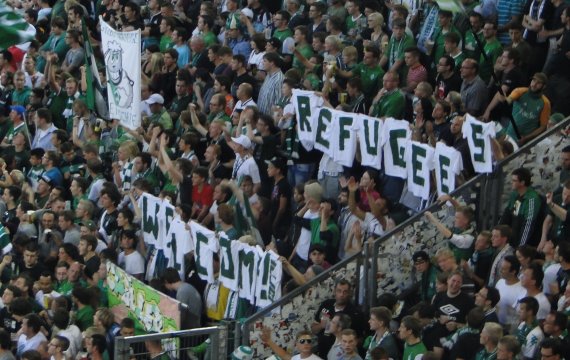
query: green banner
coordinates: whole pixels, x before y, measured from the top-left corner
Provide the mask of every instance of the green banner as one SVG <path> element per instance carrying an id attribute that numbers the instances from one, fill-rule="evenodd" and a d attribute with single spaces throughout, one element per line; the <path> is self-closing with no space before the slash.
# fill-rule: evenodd
<path id="1" fill-rule="evenodd" d="M 155 332 L 162 333 L 180 330 L 180 302 L 158 291 L 129 275 L 119 267 L 111 262 L 107 262 L 107 274 L 108 296 L 109 307 L 113 312 L 115 316 L 115 320 L 118 324 L 124 317 L 129 317 L 135 321 L 136 334 L 142 333 Z"/>

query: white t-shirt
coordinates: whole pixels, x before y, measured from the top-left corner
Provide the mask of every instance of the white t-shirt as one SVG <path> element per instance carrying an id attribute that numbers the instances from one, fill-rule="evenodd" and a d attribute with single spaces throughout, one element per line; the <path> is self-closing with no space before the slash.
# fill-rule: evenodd
<path id="1" fill-rule="evenodd" d="M 543 292 L 541 292 L 534 296 L 534 298 L 538 301 L 539 307 L 538 311 L 537 316 L 536 316 L 538 320 L 544 320 L 551 310 L 551 306 L 549 301 L 547 297 L 545 296 Z M 524 294 L 517 299 L 517 311 L 518 309 L 518 301 L 527 296 L 527 295 L 526 291 Z"/>
<path id="2" fill-rule="evenodd" d="M 303 227 L 301 230 L 298 241 L 296 249 L 297 254 L 300 258 L 304 260 L 308 260 L 308 258 L 312 235 L 310 230 Z M 303 216 L 304 219 L 315 219 L 319 217 L 319 211 L 313 213 L 310 209 Z"/>
<path id="3" fill-rule="evenodd" d="M 382 146 L 385 170 L 385 175 L 407 179 L 407 174 L 404 156 L 404 151 L 407 143 L 411 136 L 411 132 L 409 128 L 409 122 L 405 120 L 398 120 L 391 118 L 385 119 L 381 137 L 380 144 Z M 399 132 L 403 132 L 407 135 L 403 137 L 398 137 L 394 136 Z"/>
<path id="4" fill-rule="evenodd" d="M 125 255 L 124 251 L 118 254 L 118 262 L 120 267 L 125 270 L 128 274 L 132 275 L 136 275 L 143 274 L 145 269 L 145 261 L 142 255 L 137 251 L 135 251 L 129 255 Z"/>
<path id="5" fill-rule="evenodd" d="M 491 137 L 495 137 L 495 126 L 493 122 L 488 123 L 484 123 L 467 114 L 466 119 L 462 127 L 463 137 L 467 139 L 474 169 L 477 173 L 488 173 L 492 172 L 493 168 L 491 141 Z M 480 127 L 482 132 L 475 132 L 475 130 Z"/>
<path id="6" fill-rule="evenodd" d="M 463 165 L 461 153 L 455 149 L 446 145 L 442 142 L 438 142 L 435 147 L 434 162 L 438 195 L 449 194 L 455 189 L 455 183 L 456 177 L 463 169 Z M 447 171 L 446 177 L 442 177 L 442 171 Z M 443 163 L 449 160 L 449 164 Z"/>
<path id="7" fill-rule="evenodd" d="M 299 353 L 291 358 L 291 360 L 322 360 L 321 358 L 314 354 L 313 354 L 308 357 L 303 359 Z"/>
<path id="8" fill-rule="evenodd" d="M 241 159 L 239 155 L 236 155 L 236 160 L 232 174 L 235 174 L 235 179 L 240 179 L 242 176 L 247 175 L 251 176 L 253 184 L 259 184 L 261 181 L 258 167 L 253 157 L 249 156 L 244 160 L 240 163 Z"/>
<path id="9" fill-rule="evenodd" d="M 499 322 L 504 325 L 518 322 L 518 317 L 516 311 L 517 303 L 518 299 L 525 296 L 526 291 L 521 285 L 520 281 L 512 285 L 508 285 L 504 279 L 500 279 L 495 286 L 500 295 L 500 299 L 497 305 Z"/>
<path id="10" fill-rule="evenodd" d="M 265 70 L 263 63 L 263 56 L 265 55 L 265 51 L 260 52 L 256 54 L 253 50 L 251 53 L 248 61 L 248 65 L 254 65 L 260 70 Z"/>
<path id="11" fill-rule="evenodd" d="M 17 355 L 19 359 L 23 353 L 28 350 L 36 350 L 42 342 L 47 340 L 42 332 L 39 332 L 31 338 L 27 338 L 26 334 L 21 334 L 18 339 L 17 346 Z"/>
<path id="12" fill-rule="evenodd" d="M 82 334 L 80 329 L 75 325 L 71 325 L 66 329 L 59 331 L 58 335 L 66 337 L 70 341 L 70 345 L 68 349 L 65 354 L 69 355 L 69 358 L 74 358 L 82 347 Z"/>
<path id="13" fill-rule="evenodd" d="M 552 263 L 544 269 L 543 287 L 543 291 L 545 295 L 551 294 L 550 286 L 551 284 L 556 282 L 557 280 L 557 274 L 561 266 L 559 263 Z"/>

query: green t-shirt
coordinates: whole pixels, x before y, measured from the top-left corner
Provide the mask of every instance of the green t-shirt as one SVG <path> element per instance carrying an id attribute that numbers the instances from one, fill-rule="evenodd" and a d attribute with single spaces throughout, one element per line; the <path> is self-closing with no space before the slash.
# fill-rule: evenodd
<path id="1" fill-rule="evenodd" d="M 397 89 L 393 91 L 384 95 L 376 104 L 373 104 L 372 116 L 377 117 L 392 117 L 398 119 L 402 117 L 405 106 L 405 97 L 400 90 Z"/>
<path id="2" fill-rule="evenodd" d="M 309 44 L 305 44 L 297 47 L 298 51 L 307 59 L 310 59 L 313 55 L 314 54 L 312 48 Z M 305 68 L 304 66 L 297 57 L 298 56 L 294 56 L 292 66 L 297 69 L 303 74 L 304 74 Z"/>
<path id="3" fill-rule="evenodd" d="M 388 68 L 392 67 L 396 61 L 404 59 L 405 51 L 406 48 L 415 46 L 415 41 L 409 34 L 405 33 L 401 39 L 396 39 L 394 35 L 391 36 L 388 45 Z"/>
<path id="4" fill-rule="evenodd" d="M 476 41 L 475 36 L 472 31 L 466 31 L 463 47 L 463 51 L 467 58 L 471 58 L 478 61 L 480 57 L 480 51 Z M 482 44 L 484 43 L 484 39 L 482 30 L 477 35 Z"/>
<path id="5" fill-rule="evenodd" d="M 165 130 L 168 130 L 173 128 L 173 123 L 171 118 L 168 112 L 163 108 L 160 113 L 152 114 L 150 117 L 151 123 L 157 123 L 162 125 Z"/>
<path id="6" fill-rule="evenodd" d="M 412 345 L 408 345 L 406 342 L 404 346 L 404 351 L 403 355 L 402 360 L 420 360 L 423 354 L 427 353 L 427 349 L 421 340 L 419 343 Z"/>
<path id="7" fill-rule="evenodd" d="M 87 305 L 77 311 L 75 315 L 75 325 L 78 326 L 81 331 L 85 331 L 88 327 L 93 326 L 93 320 L 94 312 L 93 308 L 89 305 Z"/>
<path id="8" fill-rule="evenodd" d="M 73 289 L 73 285 L 68 281 L 66 280 L 58 284 L 54 287 L 54 290 L 58 293 L 64 296 L 69 296 L 71 293 Z"/>
<path id="9" fill-rule="evenodd" d="M 358 63 L 352 70 L 352 74 L 356 77 L 356 76 L 360 77 L 362 84 L 362 90 L 365 95 L 369 97 L 374 97 L 382 86 L 382 81 L 384 74 L 384 70 L 378 65 L 370 67 L 362 63 Z"/>
<path id="10" fill-rule="evenodd" d="M 216 36 L 213 32 L 210 31 L 203 34 L 202 34 L 206 48 L 218 42 L 218 40 Z"/>
<path id="11" fill-rule="evenodd" d="M 167 50 L 173 47 L 174 44 L 170 36 L 164 35 L 162 35 L 160 39 L 159 48 L 162 53 L 163 53 Z"/>
<path id="12" fill-rule="evenodd" d="M 439 61 L 439 60 L 445 53 L 445 35 L 449 32 L 453 32 L 457 33 L 460 37 L 460 39 L 464 39 L 462 35 L 456 27 L 452 25 L 451 29 L 445 32 L 440 28 L 437 29 L 433 38 L 434 40 L 433 60 L 436 65 Z"/>
<path id="13" fill-rule="evenodd" d="M 522 94 L 518 99 L 513 102 L 512 114 L 518 129 L 521 136 L 527 136 L 539 127 L 540 125 L 541 114 L 545 106 L 544 98 L 541 94 L 537 95 L 529 90 Z M 506 131 L 506 133 L 514 139 L 518 139 L 510 121 Z M 520 89 L 515 89 L 511 95 L 512 97 L 514 92 L 518 92 Z"/>
<path id="14" fill-rule="evenodd" d="M 484 348 L 477 353 L 475 360 L 496 360 L 497 358 L 497 349 L 493 350 L 494 351 L 489 352 Z"/>
<path id="15" fill-rule="evenodd" d="M 27 106 L 29 102 L 29 96 L 31 92 L 31 89 L 27 87 L 22 88 L 24 89 L 18 90 L 14 90 L 12 94 L 12 105 L 18 105 Z"/>
<path id="16" fill-rule="evenodd" d="M 275 30 L 272 37 L 277 39 L 283 42 L 286 38 L 293 37 L 293 32 L 288 27 L 284 30 L 275 29 L 277 30 Z"/>
<path id="17" fill-rule="evenodd" d="M 4 226 L 0 224 L 0 249 L 2 249 L 11 242 L 10 237 Z"/>
<path id="18" fill-rule="evenodd" d="M 169 107 L 168 111 L 171 113 L 175 113 L 179 116 L 182 111 L 187 109 L 188 105 L 191 101 L 191 97 L 188 95 L 186 95 L 182 97 L 177 96 L 173 99 Z"/>
<path id="19" fill-rule="evenodd" d="M 487 56 L 488 62 L 485 58 L 482 53 L 479 60 L 479 76 L 487 83 L 489 82 L 496 61 L 502 54 L 503 50 L 502 46 L 496 38 L 493 40 L 485 43 L 483 50 Z"/>

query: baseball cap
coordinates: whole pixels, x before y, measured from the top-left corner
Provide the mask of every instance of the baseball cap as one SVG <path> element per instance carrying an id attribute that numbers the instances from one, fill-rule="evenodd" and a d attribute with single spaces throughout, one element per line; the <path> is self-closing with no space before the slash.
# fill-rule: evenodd
<path id="1" fill-rule="evenodd" d="M 23 116 L 26 110 L 24 109 L 26 108 L 20 105 L 13 105 L 15 106 L 10 106 L 10 110 L 13 111 L 14 111 L 19 114 L 17 115 Z"/>
<path id="2" fill-rule="evenodd" d="M 48 184 L 48 185 L 53 186 L 54 186 L 54 183 L 52 178 L 45 174 L 41 176 L 40 180 L 42 180 Z"/>
<path id="3" fill-rule="evenodd" d="M 251 19 L 253 19 L 253 15 L 254 15 L 252 10 L 251 9 L 246 7 L 241 10 L 241 13 L 245 15 L 247 17 Z"/>
<path id="4" fill-rule="evenodd" d="M 97 225 L 92 220 L 88 220 L 79 223 L 80 226 L 84 226 L 88 228 L 91 231 L 93 231 L 97 229 Z"/>
<path id="5" fill-rule="evenodd" d="M 237 348 L 232 352 L 231 357 L 232 360 L 251 360 L 253 357 L 253 350 L 248 346 L 244 346 L 242 345 Z"/>
<path id="6" fill-rule="evenodd" d="M 150 105 L 155 104 L 164 104 L 164 98 L 159 94 L 152 94 L 145 102 Z"/>
<path id="7" fill-rule="evenodd" d="M 273 158 L 269 160 L 265 160 L 265 163 L 269 165 L 270 164 L 276 168 L 280 169 L 282 171 L 282 173 L 286 166 L 286 162 L 283 158 L 279 157 L 273 157 Z"/>
<path id="8" fill-rule="evenodd" d="M 233 142 L 242 146 L 246 149 L 249 149 L 251 146 L 251 142 L 249 138 L 248 137 L 244 135 L 241 135 L 235 138 L 233 136 L 231 139 Z"/>
<path id="9" fill-rule="evenodd" d="M 560 122 L 561 121 L 565 119 L 565 117 L 563 114 L 559 113 L 554 113 L 550 116 L 549 120 L 551 123 L 555 123 L 555 124 Z"/>
<path id="10" fill-rule="evenodd" d="M 535 73 L 532 78 L 535 80 L 539 81 L 544 84 L 547 84 L 548 78 L 545 73 L 540 72 L 539 73 Z"/>
<path id="11" fill-rule="evenodd" d="M 424 251 L 418 251 L 413 254 L 412 258 L 414 262 L 429 262 L 429 255 Z"/>

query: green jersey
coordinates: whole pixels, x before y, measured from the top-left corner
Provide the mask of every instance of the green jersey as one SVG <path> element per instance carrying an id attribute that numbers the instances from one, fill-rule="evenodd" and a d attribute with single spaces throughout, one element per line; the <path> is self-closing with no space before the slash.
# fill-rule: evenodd
<path id="1" fill-rule="evenodd" d="M 18 105 L 27 106 L 29 102 L 29 96 L 31 92 L 31 89 L 27 87 L 22 88 L 24 89 L 18 90 L 14 90 L 12 94 L 12 105 Z"/>
<path id="2" fill-rule="evenodd" d="M 213 32 L 210 31 L 201 35 L 203 35 L 204 42 L 207 48 L 214 44 L 215 44 L 219 41 L 218 40 L 216 36 Z"/>
<path id="3" fill-rule="evenodd" d="M 75 312 L 75 324 L 81 331 L 85 331 L 89 327 L 93 326 L 93 320 L 94 312 L 93 308 L 89 305 L 87 305 Z"/>
<path id="4" fill-rule="evenodd" d="M 391 36 L 388 45 L 388 55 L 387 53 L 388 61 L 388 68 L 392 67 L 396 61 L 404 61 L 404 53 L 405 49 L 411 47 L 415 46 L 415 42 L 412 36 L 406 33 L 405 32 L 401 39 L 396 39 L 394 35 Z"/>
<path id="5" fill-rule="evenodd" d="M 472 31 L 467 31 L 465 35 L 463 46 L 463 51 L 466 57 L 479 61 L 480 57 L 480 52 L 475 36 Z M 484 40 L 482 29 L 476 36 L 482 44 Z"/>
<path id="6" fill-rule="evenodd" d="M 541 126 L 546 125 L 550 116 L 551 110 L 550 102 L 545 96 L 540 93 L 535 93 L 526 88 L 515 88 L 508 97 L 513 101 L 512 114 L 521 136 L 527 136 Z M 510 122 L 506 131 L 508 135 L 517 140 L 516 134 Z"/>
<path id="7" fill-rule="evenodd" d="M 312 47 L 308 44 L 304 44 L 297 47 L 297 50 L 307 59 L 309 59 L 314 55 Z M 297 56 L 294 56 L 293 59 L 292 67 L 297 69 L 302 73 L 300 74 L 304 74 L 305 68 L 304 66 L 300 61 Z"/>
<path id="8" fill-rule="evenodd" d="M 293 32 L 288 27 L 284 30 L 276 29 L 274 32 L 272 37 L 277 39 L 281 41 L 283 43 L 284 40 L 290 37 L 293 37 Z"/>
<path id="9" fill-rule="evenodd" d="M 167 50 L 173 47 L 174 44 L 170 36 L 164 35 L 161 36 L 159 46 L 160 52 L 164 53 Z"/>
<path id="10" fill-rule="evenodd" d="M 503 50 L 502 46 L 496 38 L 492 40 L 485 43 L 483 50 L 486 56 L 486 58 L 482 53 L 479 60 L 479 75 L 487 84 L 491 78 L 494 65 L 496 61 L 502 54 Z"/>
<path id="11" fill-rule="evenodd" d="M 384 70 L 378 65 L 370 67 L 362 63 L 358 63 L 351 71 L 354 77 L 358 76 L 361 80 L 362 84 L 362 90 L 365 95 L 369 97 L 374 97 L 382 86 L 381 85 L 384 74 Z"/>
<path id="12" fill-rule="evenodd" d="M 462 40 L 463 36 L 455 26 L 451 26 L 451 28 L 448 32 L 438 27 L 434 35 L 433 39 L 434 41 L 433 60 L 436 65 L 439 61 L 439 60 L 445 53 L 445 35 L 449 32 L 453 32 L 457 33 Z"/>
<path id="13" fill-rule="evenodd" d="M 404 347 L 404 351 L 403 355 L 402 360 L 421 360 L 423 354 L 427 353 L 427 349 L 421 340 L 420 342 L 413 345 L 409 345 L 408 343 L 405 343 Z"/>
<path id="14" fill-rule="evenodd" d="M 165 130 L 168 130 L 173 128 L 173 123 L 169 113 L 163 108 L 161 112 L 154 114 L 153 113 L 150 117 L 151 123 L 156 124 L 161 124 Z"/>
<path id="15" fill-rule="evenodd" d="M 392 117 L 398 119 L 402 117 L 404 111 L 405 105 L 405 97 L 402 92 L 398 89 L 396 89 L 383 95 L 379 101 L 373 105 L 372 116 L 377 117 Z"/>

